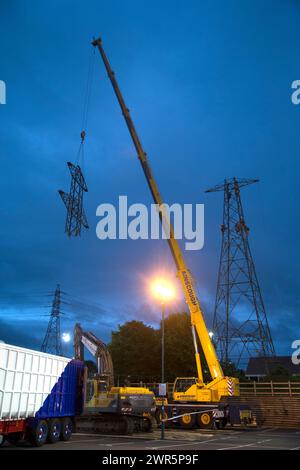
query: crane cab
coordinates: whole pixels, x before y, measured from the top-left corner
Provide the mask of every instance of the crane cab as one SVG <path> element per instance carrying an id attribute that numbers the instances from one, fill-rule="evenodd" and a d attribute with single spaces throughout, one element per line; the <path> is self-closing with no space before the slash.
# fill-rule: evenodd
<path id="1" fill-rule="evenodd" d="M 206 402 L 213 401 L 212 391 L 204 386 L 204 384 L 200 384 L 197 378 L 193 377 L 180 377 L 175 380 L 173 388 L 173 400 L 176 402 Z"/>
<path id="2" fill-rule="evenodd" d="M 176 402 L 219 402 L 224 397 L 235 396 L 239 396 L 239 383 L 238 379 L 230 377 L 225 377 L 221 379 L 215 379 L 207 385 L 199 381 L 199 379 L 195 377 L 180 377 L 175 380 L 173 388 L 173 400 Z"/>

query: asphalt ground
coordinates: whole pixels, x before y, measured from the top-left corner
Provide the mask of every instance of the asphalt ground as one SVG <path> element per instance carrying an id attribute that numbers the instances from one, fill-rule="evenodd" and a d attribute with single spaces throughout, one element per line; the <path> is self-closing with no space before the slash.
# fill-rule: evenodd
<path id="1" fill-rule="evenodd" d="M 9 449 L 36 450 L 104 450 L 108 451 L 131 450 L 160 450 L 175 451 L 182 450 L 186 451 L 201 450 L 300 450 L 300 430 L 263 427 L 258 429 L 246 429 L 204 430 L 196 429 L 187 431 L 168 429 L 165 432 L 165 439 L 161 441 L 160 430 L 156 429 L 151 433 L 145 433 L 134 434 L 130 436 L 108 435 L 84 434 L 78 433 L 74 434 L 68 442 L 59 442 L 55 444 L 47 444 L 40 448 L 32 448 L 26 443 L 15 446 L 5 443 L 1 450 Z"/>

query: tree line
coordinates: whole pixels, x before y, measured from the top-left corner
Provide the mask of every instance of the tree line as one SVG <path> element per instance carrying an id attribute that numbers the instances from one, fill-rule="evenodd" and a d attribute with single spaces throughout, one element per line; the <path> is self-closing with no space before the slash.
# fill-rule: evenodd
<path id="1" fill-rule="evenodd" d="M 113 359 L 115 380 L 118 377 L 129 377 L 132 382 L 140 379 L 146 381 L 160 381 L 161 373 L 161 327 L 156 329 L 143 323 L 144 322 L 134 320 L 125 323 L 119 326 L 117 331 L 112 331 L 112 340 L 109 345 L 109 349 Z M 184 312 L 170 314 L 165 320 L 165 381 L 172 381 L 178 376 L 196 376 L 195 357 L 189 315 Z"/>
<path id="2" fill-rule="evenodd" d="M 117 330 L 112 332 L 112 339 L 108 347 L 113 359 L 115 383 L 120 385 L 132 382 L 161 382 L 161 324 L 158 330 L 140 321 L 133 320 L 118 326 Z M 189 314 L 185 312 L 171 313 L 165 320 L 165 381 L 172 382 L 178 377 L 193 377 L 197 375 L 193 342 Z M 297 380 L 286 370 L 280 366 L 270 372 L 269 376 L 264 380 Z M 242 381 L 246 380 L 244 370 L 238 370 L 232 362 L 227 364 L 221 363 L 225 375 L 237 377 Z M 207 382 L 211 380 L 205 358 L 200 344 L 198 343 L 199 352 L 203 371 L 204 381 Z M 96 365 L 91 361 L 86 361 L 90 374 L 96 373 Z"/>

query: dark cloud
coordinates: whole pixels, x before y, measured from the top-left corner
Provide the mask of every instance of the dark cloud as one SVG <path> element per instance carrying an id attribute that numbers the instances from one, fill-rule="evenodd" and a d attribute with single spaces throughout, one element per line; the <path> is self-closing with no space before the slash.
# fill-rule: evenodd
<path id="1" fill-rule="evenodd" d="M 117 203 L 118 194 L 127 194 L 130 202 L 150 203 L 151 199 L 126 128 L 106 75 L 97 54 L 86 144 L 84 168 L 89 190 L 85 197 L 85 205 L 91 229 L 79 239 L 67 239 L 64 233 L 65 210 L 56 189 L 69 190 L 69 176 L 66 161 L 76 161 L 81 128 L 82 104 L 90 53 L 90 38 L 99 31 L 100 16 L 104 43 L 146 149 L 166 202 L 205 203 L 205 246 L 201 252 L 185 252 L 187 263 L 197 282 L 197 289 L 209 328 L 212 322 L 220 245 L 219 225 L 222 217 L 222 195 L 204 195 L 204 190 L 230 176 L 260 177 L 261 183 L 242 192 L 247 223 L 251 227 L 250 241 L 273 335 L 279 350 L 287 353 L 291 342 L 299 330 L 299 278 L 297 261 L 299 230 L 298 214 L 299 132 L 299 108 L 290 102 L 290 83 L 298 78 L 299 10 L 291 3 L 247 2 L 242 9 L 224 7 L 224 2 L 187 5 L 179 2 L 175 10 L 171 1 L 151 3 L 151 7 L 136 1 L 119 4 L 117 13 L 112 11 L 112 6 L 91 0 L 90 7 L 83 9 L 77 2 L 55 0 L 47 5 L 35 1 L 29 5 L 5 2 L 0 38 L 1 74 L 7 85 L 7 104 L 0 109 L 2 123 L 0 137 L 2 168 L 0 179 L 1 202 L 0 261 L 0 299 L 1 337 L 6 341 L 39 348 L 47 325 L 47 317 L 40 316 L 50 311 L 51 297 L 45 297 L 59 282 L 70 297 L 61 328 L 71 330 L 77 320 L 108 342 L 112 331 L 121 322 L 135 318 L 154 325 L 159 325 L 160 310 L 148 296 L 144 283 L 162 264 L 175 279 L 173 263 L 166 244 L 153 241 L 99 241 L 95 234 L 97 205 L 103 202 Z M 185 309 L 185 303 L 180 299 L 172 308 L 177 311 Z"/>

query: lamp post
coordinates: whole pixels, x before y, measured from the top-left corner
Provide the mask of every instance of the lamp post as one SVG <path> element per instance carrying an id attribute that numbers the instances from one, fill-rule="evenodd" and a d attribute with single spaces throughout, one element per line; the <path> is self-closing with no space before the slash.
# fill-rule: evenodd
<path id="1" fill-rule="evenodd" d="M 165 346 L 165 333 L 164 329 L 165 311 L 165 304 L 163 300 L 161 304 L 162 306 L 162 313 L 161 334 L 161 380 L 163 385 L 164 383 L 164 356 L 165 350 L 164 352 Z M 162 411 L 161 432 L 161 437 L 162 441 L 164 439 L 165 429 L 165 424 L 164 419 L 165 415 L 164 408 L 164 396 L 163 394 L 162 401 Z"/>
<path id="2" fill-rule="evenodd" d="M 156 298 L 160 299 L 162 309 L 161 330 L 161 379 L 162 387 L 164 387 L 165 373 L 165 304 L 167 300 L 171 300 L 174 296 L 175 293 L 172 284 L 167 281 L 163 279 L 159 279 L 153 282 L 152 291 Z M 165 408 L 164 404 L 165 400 L 165 389 L 162 392 L 162 404 L 161 413 L 162 417 L 161 422 L 161 439 L 164 440 L 165 430 Z"/>

